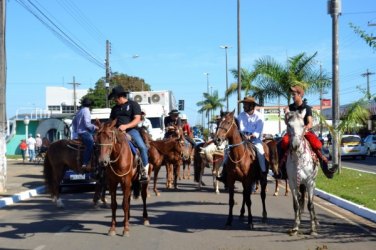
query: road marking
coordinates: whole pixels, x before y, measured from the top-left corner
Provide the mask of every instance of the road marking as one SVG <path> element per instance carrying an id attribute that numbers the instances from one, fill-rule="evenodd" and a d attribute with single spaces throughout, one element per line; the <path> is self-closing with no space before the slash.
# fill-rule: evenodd
<path id="1" fill-rule="evenodd" d="M 41 245 L 33 249 L 36 250 L 41 250 L 45 248 L 47 246 L 43 245 Z"/>

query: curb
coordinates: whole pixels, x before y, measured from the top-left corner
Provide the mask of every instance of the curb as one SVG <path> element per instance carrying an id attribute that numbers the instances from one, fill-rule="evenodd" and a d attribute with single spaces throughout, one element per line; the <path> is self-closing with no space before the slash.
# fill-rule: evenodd
<path id="1" fill-rule="evenodd" d="M 356 204 L 352 202 L 326 192 L 317 188 L 315 190 L 315 195 L 332 203 L 340 207 L 350 211 L 360 216 L 370 220 L 374 222 L 376 222 L 376 211 L 370 209 L 358 204 Z"/>
<path id="2" fill-rule="evenodd" d="M 2 208 L 6 206 L 11 205 L 20 201 L 25 200 L 43 193 L 45 193 L 46 189 L 45 186 L 41 186 L 34 189 L 31 189 L 14 195 L 10 197 L 2 198 L 0 200 L 0 208 Z"/>

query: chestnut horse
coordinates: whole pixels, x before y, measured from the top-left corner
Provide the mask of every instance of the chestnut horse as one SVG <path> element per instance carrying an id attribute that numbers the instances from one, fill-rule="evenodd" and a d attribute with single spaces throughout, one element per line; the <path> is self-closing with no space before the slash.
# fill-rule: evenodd
<path id="1" fill-rule="evenodd" d="M 190 179 L 190 167 L 192 160 L 194 152 L 194 149 L 191 143 L 185 139 L 182 153 L 183 177 L 181 178 L 186 179 Z M 180 173 L 178 173 L 179 177 L 179 180 L 181 180 Z"/>
<path id="2" fill-rule="evenodd" d="M 231 226 L 233 218 L 234 194 L 234 187 L 235 181 L 241 181 L 243 188 L 243 200 L 247 206 L 248 216 L 248 226 L 253 230 L 253 220 L 251 212 L 251 201 L 250 197 L 252 184 L 259 180 L 261 187 L 261 196 L 263 208 L 262 217 L 262 221 L 266 223 L 267 215 L 265 204 L 267 176 L 261 173 L 260 167 L 258 165 L 256 152 L 253 146 L 246 141 L 244 141 L 240 133 L 234 117 L 234 110 L 224 116 L 218 127 L 214 140 L 217 145 L 221 145 L 226 140 L 228 140 L 228 147 L 226 155 L 227 159 L 226 165 L 227 177 L 227 181 L 229 192 L 229 212 L 226 224 L 226 226 Z M 243 213 L 241 210 L 241 217 Z"/>
<path id="3" fill-rule="evenodd" d="M 64 176 L 66 170 L 70 169 L 78 173 L 82 173 L 81 169 L 83 156 L 84 146 L 81 141 L 75 140 L 70 140 L 63 139 L 54 142 L 50 144 L 45 155 L 43 170 L 44 178 L 48 192 L 51 194 L 52 199 L 58 207 L 64 207 L 64 203 L 60 197 L 60 184 Z M 95 169 L 99 170 L 98 178 L 96 186 L 93 200 L 95 206 L 99 200 L 100 199 L 105 203 L 104 193 L 101 193 L 102 189 L 102 183 L 104 183 L 104 175 L 100 173 L 100 168 L 97 164 L 97 148 L 95 147 L 92 155 L 91 164 Z"/>
<path id="4" fill-rule="evenodd" d="M 148 151 L 150 168 L 154 171 L 154 183 L 153 190 L 158 197 L 160 194 L 156 186 L 159 171 L 162 165 L 165 165 L 167 170 L 166 179 L 166 188 L 172 188 L 172 186 L 177 189 L 177 181 L 178 173 L 176 172 L 180 168 L 176 167 L 179 166 L 181 162 L 182 153 L 182 149 L 184 145 L 184 142 L 182 134 L 182 130 L 175 127 L 174 135 L 169 138 L 161 140 L 153 141 L 148 137 L 143 135 L 144 140 L 149 147 Z"/>
<path id="5" fill-rule="evenodd" d="M 139 194 L 141 185 L 141 195 L 143 203 L 143 213 L 144 225 L 149 225 L 148 215 L 146 206 L 147 190 L 148 183 L 144 183 L 140 184 L 139 178 L 140 166 L 139 167 L 140 162 L 133 154 L 128 140 L 125 135 L 115 127 L 117 119 L 113 120 L 113 121 L 101 124 L 97 119 L 96 124 L 99 128 L 97 134 L 97 144 L 99 147 L 99 151 L 98 162 L 106 168 L 106 172 L 108 187 L 111 198 L 111 205 L 112 213 L 111 226 L 109 230 L 108 235 L 112 236 L 116 234 L 116 212 L 117 206 L 116 193 L 119 182 L 123 193 L 123 199 L 122 206 L 124 213 L 123 232 L 123 236 L 129 236 L 129 218 L 130 214 L 131 188 L 133 189 L 135 198 L 137 198 Z"/>

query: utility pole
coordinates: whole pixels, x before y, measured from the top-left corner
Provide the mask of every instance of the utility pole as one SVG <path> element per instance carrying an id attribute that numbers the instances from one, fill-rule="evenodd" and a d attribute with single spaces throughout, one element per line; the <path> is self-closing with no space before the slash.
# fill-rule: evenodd
<path id="1" fill-rule="evenodd" d="M 6 143 L 5 139 L 6 135 L 6 64 L 5 37 L 5 20 L 6 10 L 5 12 L 6 4 L 6 0 L 0 0 L 0 193 L 5 192 L 6 190 L 7 169 L 6 150 Z"/>
<path id="2" fill-rule="evenodd" d="M 74 108 L 74 112 L 75 114 L 77 110 L 76 97 L 77 99 L 76 94 L 76 86 L 80 85 L 80 83 L 76 83 L 75 81 L 75 77 L 73 75 L 73 82 L 68 84 L 72 84 L 73 86 L 73 102 Z"/>
<path id="3" fill-rule="evenodd" d="M 338 35 L 338 19 L 341 12 L 341 0 L 328 0 L 328 11 L 332 18 L 332 80 L 332 122 L 334 129 L 337 129 L 339 122 L 339 106 L 340 108 L 339 101 L 339 68 Z M 333 164 L 338 164 L 340 168 L 340 158 L 338 144 L 339 139 L 338 130 L 333 137 Z"/>
<path id="4" fill-rule="evenodd" d="M 367 97 L 369 101 L 371 99 L 370 86 L 369 76 L 374 74 L 376 74 L 372 72 L 368 72 L 370 71 L 367 69 L 366 73 L 360 74 L 362 75 L 360 76 L 367 77 Z"/>
<path id="5" fill-rule="evenodd" d="M 239 116 L 241 105 L 239 101 L 241 100 L 241 60 L 240 37 L 240 0 L 237 0 L 237 68 L 238 74 L 237 89 L 238 105 L 237 104 L 238 111 L 237 113 Z"/>
<path id="6" fill-rule="evenodd" d="M 323 134 L 323 130 L 322 117 L 322 106 L 323 94 L 323 90 L 322 73 L 322 66 L 320 63 L 320 77 L 319 81 L 320 87 L 320 134 L 322 138 Z"/>
<path id="7" fill-rule="evenodd" d="M 106 102 L 106 108 L 110 107 L 109 106 L 109 102 L 108 98 L 107 98 L 109 94 L 110 72 L 109 60 L 110 48 L 110 44 L 109 40 L 106 40 L 106 51 L 105 68 L 106 72 L 105 73 L 105 82 L 106 94 L 105 98 Z"/>
<path id="8" fill-rule="evenodd" d="M 232 48 L 231 47 L 227 45 L 223 45 L 219 47 L 225 49 L 225 62 L 226 78 L 226 88 L 225 92 L 226 98 L 226 110 L 228 113 L 229 109 L 229 105 L 228 96 L 227 97 L 226 93 L 228 89 L 228 51 L 227 53 L 228 48 Z"/>

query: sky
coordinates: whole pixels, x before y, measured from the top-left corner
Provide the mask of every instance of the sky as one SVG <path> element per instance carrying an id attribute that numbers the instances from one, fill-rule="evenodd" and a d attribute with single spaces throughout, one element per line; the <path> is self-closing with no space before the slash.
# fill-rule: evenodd
<path id="1" fill-rule="evenodd" d="M 220 45 L 228 45 L 228 69 L 237 69 L 237 0 L 78 0 L 36 0 L 30 1 L 36 6 L 65 34 L 89 55 L 90 60 L 78 53 L 55 35 L 33 15 L 25 9 L 23 5 L 31 6 L 29 0 L 8 0 L 6 4 L 6 45 L 7 67 L 6 103 L 7 117 L 10 118 L 28 108 L 46 108 L 45 86 L 61 86 L 72 89 L 73 76 L 80 84 L 79 89 L 94 88 L 96 82 L 105 75 L 104 65 L 106 39 L 111 42 L 110 66 L 112 71 L 142 78 L 151 86 L 152 90 L 172 90 L 177 100 L 185 99 L 185 112 L 191 125 L 201 122 L 202 116 L 197 112 L 199 107 L 195 104 L 203 99 L 202 93 L 207 91 L 208 83 L 210 91 L 217 90 L 222 98 L 226 87 L 226 72 L 225 51 Z M 324 74 L 332 75 L 332 19 L 327 10 L 327 0 L 240 0 L 240 49 L 241 67 L 252 70 L 255 60 L 269 56 L 284 65 L 288 58 L 304 52 L 308 55 L 318 52 L 316 57 L 318 70 L 321 64 Z M 340 104 L 348 104 L 364 96 L 358 88 L 366 89 L 367 79 L 361 75 L 367 71 L 376 72 L 376 52 L 371 48 L 350 28 L 349 23 L 353 23 L 369 34 L 376 34 L 376 27 L 368 24 L 376 24 L 376 0 L 342 0 L 342 13 L 339 19 L 339 74 Z M 319 94 L 307 95 L 309 105 L 319 105 Z M 376 91 L 376 75 L 370 75 L 370 90 L 373 95 Z M 236 94 L 229 99 L 229 111 L 237 107 Z M 332 94 L 331 89 L 327 89 L 323 97 L 331 100 Z M 229 84 L 236 82 L 235 78 L 229 73 Z M 277 100 L 269 100 L 266 105 L 277 105 Z M 281 104 L 287 104 L 287 100 L 281 100 Z"/>

